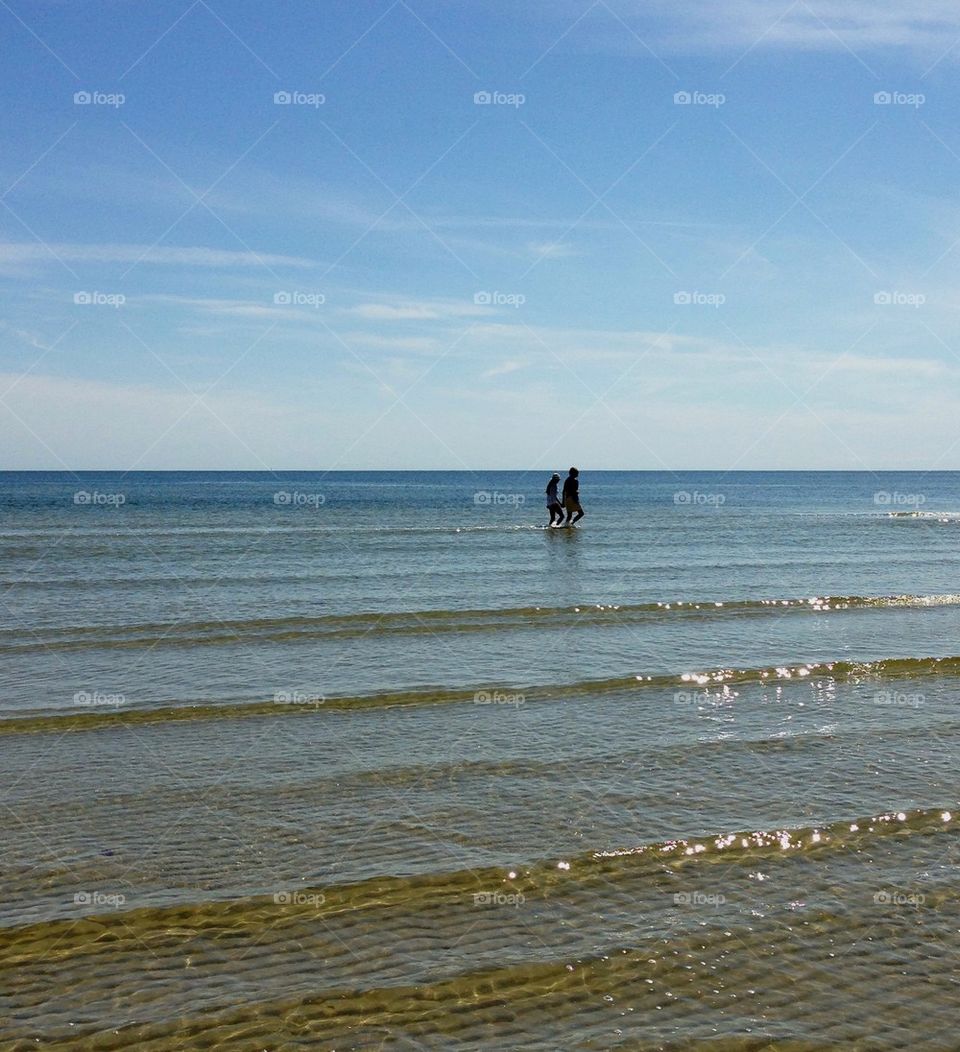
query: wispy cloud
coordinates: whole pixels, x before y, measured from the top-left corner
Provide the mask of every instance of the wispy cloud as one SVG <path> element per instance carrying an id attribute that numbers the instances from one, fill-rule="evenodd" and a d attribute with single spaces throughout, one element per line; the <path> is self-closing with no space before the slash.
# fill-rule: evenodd
<path id="1" fill-rule="evenodd" d="M 393 351 L 403 351 L 417 353 L 435 353 L 441 345 L 436 339 L 424 336 L 393 336 L 364 332 L 351 332 L 343 334 L 343 338 L 348 345 L 354 345 Z"/>
<path id="2" fill-rule="evenodd" d="M 134 263 L 211 268 L 225 268 L 263 266 L 285 266 L 303 268 L 315 266 L 315 262 L 306 258 L 251 251 L 233 251 L 200 247 L 176 247 L 129 244 L 96 244 L 20 242 L 0 242 L 0 264 L 53 263 L 58 258 L 66 262 L 112 264 L 130 264 Z"/>
<path id="3" fill-rule="evenodd" d="M 651 0 L 637 9 L 618 0 L 610 5 L 622 21 L 601 7 L 581 22 L 566 43 L 568 47 L 651 53 L 648 49 L 663 55 L 734 49 L 755 51 L 782 48 L 816 51 L 848 51 L 865 54 L 876 50 L 907 49 L 939 58 L 956 43 L 960 32 L 960 8 L 951 0 L 917 0 L 909 5 L 892 0 L 787 0 L 730 0 L 722 4 L 712 0 Z M 583 13 L 583 5 L 573 1 L 543 3 L 539 6 L 545 18 L 565 23 Z"/>
<path id="4" fill-rule="evenodd" d="M 909 5 L 881 0 L 802 0 L 794 4 L 772 4 L 767 0 L 738 0 L 720 5 L 710 0 L 692 0 L 681 7 L 658 0 L 652 7 L 674 22 L 668 38 L 675 44 L 688 43 L 763 47 L 780 46 L 822 50 L 892 48 L 935 48 L 950 46 L 960 33 L 960 8 L 950 0 L 917 0 Z M 683 25 L 679 25 L 678 15 L 682 15 Z"/>
<path id="5" fill-rule="evenodd" d="M 53 349 L 53 345 L 46 342 L 39 336 L 33 332 L 15 327 L 4 321 L 0 320 L 0 331 L 11 335 L 28 346 L 32 347 L 39 350 L 48 351 Z"/>
<path id="6" fill-rule="evenodd" d="M 481 375 L 483 379 L 488 380 L 515 372 L 524 368 L 524 363 L 514 360 L 508 360 L 483 372 Z"/>
<path id="7" fill-rule="evenodd" d="M 421 321 L 480 316 L 489 312 L 489 308 L 466 301 L 444 300 L 408 300 L 402 301 L 361 304 L 344 309 L 343 313 L 349 315 L 375 321 Z"/>
<path id="8" fill-rule="evenodd" d="M 385 304 L 368 304 L 345 309 L 345 313 L 372 320 L 430 320 L 437 319 L 442 316 L 431 308 L 424 306 L 411 305 L 405 306 L 393 306 Z"/>
<path id="9" fill-rule="evenodd" d="M 534 257 L 541 258 L 568 258 L 577 254 L 570 245 L 561 242 L 541 241 L 531 241 L 526 244 L 527 251 Z"/>
<path id="10" fill-rule="evenodd" d="M 206 315 L 214 315 L 218 318 L 244 320 L 268 320 L 272 322 L 317 322 L 319 307 L 299 307 L 286 304 L 278 304 L 273 301 L 274 292 L 270 292 L 263 300 L 204 297 L 195 297 L 167 294 L 148 294 L 129 298 L 128 303 L 146 305 L 154 304 L 188 312 L 199 312 Z"/>

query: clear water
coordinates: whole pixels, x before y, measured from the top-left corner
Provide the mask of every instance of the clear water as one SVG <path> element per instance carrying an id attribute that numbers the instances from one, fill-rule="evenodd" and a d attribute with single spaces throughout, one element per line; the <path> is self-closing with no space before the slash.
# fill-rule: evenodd
<path id="1" fill-rule="evenodd" d="M 950 1047 L 960 935 L 956 770 L 960 737 L 960 473 L 634 473 L 584 471 L 580 485 L 586 516 L 578 529 L 545 530 L 545 472 L 0 474 L 0 785 L 6 818 L 0 918 L 0 1035 L 15 1047 L 203 1047 L 676 1048 L 710 1038 L 728 1047 Z"/>

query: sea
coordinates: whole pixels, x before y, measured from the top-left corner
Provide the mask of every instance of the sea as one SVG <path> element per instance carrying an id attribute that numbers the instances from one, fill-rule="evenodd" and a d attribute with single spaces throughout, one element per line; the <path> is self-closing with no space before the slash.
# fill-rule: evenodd
<path id="1" fill-rule="evenodd" d="M 552 470 L 453 472 L 25 472 L 0 474 L 0 1046 L 4 1049 L 540 1049 L 955 1049 L 960 986 L 960 472 L 595 472 L 584 465 L 579 481 L 585 516 L 576 528 L 549 529 L 543 493 Z"/>

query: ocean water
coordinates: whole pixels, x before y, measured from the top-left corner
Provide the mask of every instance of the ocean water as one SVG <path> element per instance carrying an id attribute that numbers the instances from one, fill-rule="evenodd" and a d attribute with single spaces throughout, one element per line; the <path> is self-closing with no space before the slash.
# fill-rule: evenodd
<path id="1" fill-rule="evenodd" d="M 577 529 L 546 530 L 545 472 L 0 473 L 0 781 L 4 854 L 0 877 L 0 1044 L 3 1048 L 674 1049 L 953 1048 L 960 978 L 958 774 L 960 742 L 960 473 L 584 472 L 580 484 L 586 516 Z"/>

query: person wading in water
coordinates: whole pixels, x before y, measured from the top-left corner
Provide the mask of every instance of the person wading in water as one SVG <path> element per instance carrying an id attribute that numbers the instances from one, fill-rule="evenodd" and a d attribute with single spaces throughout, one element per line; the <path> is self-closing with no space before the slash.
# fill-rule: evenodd
<path id="1" fill-rule="evenodd" d="M 563 486 L 563 504 L 567 514 L 565 525 L 570 526 L 574 525 L 583 517 L 584 512 L 579 500 L 579 470 L 575 467 L 571 467 Z"/>
<path id="2" fill-rule="evenodd" d="M 548 483 L 546 489 L 546 502 L 550 517 L 549 526 L 559 526 L 563 523 L 564 511 L 558 492 L 561 475 L 554 473 Z"/>

